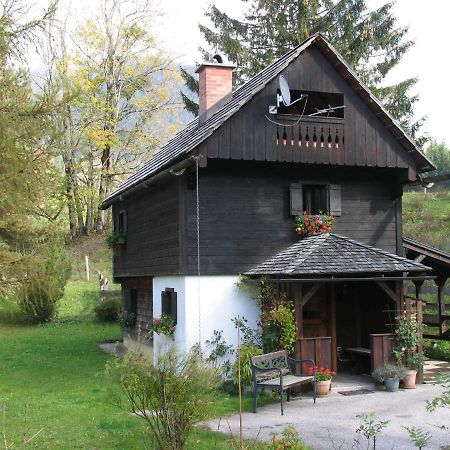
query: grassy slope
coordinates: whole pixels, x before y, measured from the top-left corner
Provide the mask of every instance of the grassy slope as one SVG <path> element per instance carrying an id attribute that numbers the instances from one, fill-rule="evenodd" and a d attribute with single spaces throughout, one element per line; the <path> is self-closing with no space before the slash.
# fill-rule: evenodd
<path id="1" fill-rule="evenodd" d="M 439 248 L 443 250 L 450 251 L 450 191 L 443 191 L 430 193 L 413 192 L 405 193 L 403 201 L 403 221 L 404 235 Z"/>

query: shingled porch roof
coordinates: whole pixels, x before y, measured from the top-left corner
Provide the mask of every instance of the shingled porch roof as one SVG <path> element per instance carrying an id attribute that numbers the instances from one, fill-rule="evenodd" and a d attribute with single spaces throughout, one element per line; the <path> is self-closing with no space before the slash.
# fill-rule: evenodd
<path id="1" fill-rule="evenodd" d="M 400 272 L 423 272 L 431 270 L 429 267 L 388 252 L 334 233 L 324 233 L 304 238 L 262 263 L 247 272 L 246 275 L 299 277 L 306 276 L 337 275 L 341 276 L 350 275 L 360 275 L 365 273 L 378 274 L 386 274 Z"/>

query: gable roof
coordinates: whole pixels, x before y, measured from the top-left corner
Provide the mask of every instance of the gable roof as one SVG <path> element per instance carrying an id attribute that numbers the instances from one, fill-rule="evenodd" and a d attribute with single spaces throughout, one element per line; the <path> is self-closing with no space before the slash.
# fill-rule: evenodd
<path id="1" fill-rule="evenodd" d="M 390 130 L 413 159 L 417 165 L 418 171 L 423 172 L 435 169 L 433 164 L 417 147 L 412 138 L 407 134 L 374 96 L 334 47 L 318 32 L 306 40 L 261 71 L 233 92 L 229 101 L 202 123 L 196 118 L 171 139 L 125 182 L 115 191 L 105 199 L 101 206 L 103 210 L 109 206 L 120 196 L 174 163 L 186 158 L 188 153 L 193 150 L 258 93 L 296 58 L 313 43 L 317 44 L 333 65 L 352 86 L 360 96 L 386 125 L 390 125 Z"/>
<path id="2" fill-rule="evenodd" d="M 324 233 L 304 238 L 247 272 L 246 275 L 281 275 L 293 276 L 333 274 L 331 275 L 375 273 L 410 272 L 424 272 L 432 269 L 424 265 L 385 251 L 334 233 Z"/>

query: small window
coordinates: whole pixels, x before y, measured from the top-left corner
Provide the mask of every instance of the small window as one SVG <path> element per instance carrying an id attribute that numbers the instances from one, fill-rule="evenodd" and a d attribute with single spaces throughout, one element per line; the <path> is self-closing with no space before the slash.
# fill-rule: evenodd
<path id="1" fill-rule="evenodd" d="M 341 186 L 332 184 L 308 183 L 292 183 L 290 186 L 290 215 L 294 216 L 298 215 L 302 215 L 305 211 L 310 214 L 317 214 L 321 212 L 325 214 L 330 214 L 334 216 L 341 216 Z"/>
<path id="2" fill-rule="evenodd" d="M 177 323 L 177 294 L 173 288 L 166 288 L 161 294 L 161 302 L 162 300 L 161 310 L 162 314 L 164 314 L 172 318 L 176 326 Z"/>
<path id="3" fill-rule="evenodd" d="M 121 210 L 118 214 L 117 218 L 116 227 L 115 231 L 119 234 L 123 236 L 127 236 L 127 213 L 125 210 Z"/>
<path id="4" fill-rule="evenodd" d="M 130 302 L 129 313 L 137 314 L 137 307 L 138 297 L 138 293 L 137 289 L 131 289 L 130 296 Z"/>
<path id="5" fill-rule="evenodd" d="M 328 213 L 328 190 L 326 185 L 303 185 L 303 209 L 309 214 L 324 214 Z"/>

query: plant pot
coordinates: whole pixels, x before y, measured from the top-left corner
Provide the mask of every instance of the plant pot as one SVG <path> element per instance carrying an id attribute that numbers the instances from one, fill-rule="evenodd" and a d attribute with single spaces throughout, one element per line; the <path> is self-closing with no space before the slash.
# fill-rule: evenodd
<path id="1" fill-rule="evenodd" d="M 402 383 L 402 387 L 405 389 L 415 389 L 416 385 L 416 380 L 417 370 L 411 369 L 409 369 L 406 376 L 403 378 Z"/>
<path id="2" fill-rule="evenodd" d="M 390 392 L 394 392 L 398 391 L 399 387 L 399 379 L 397 378 L 386 378 L 384 382 L 384 383 L 386 387 L 386 391 Z"/>
<path id="3" fill-rule="evenodd" d="M 330 391 L 331 387 L 331 378 L 330 380 L 318 381 L 316 383 L 316 395 L 319 397 L 324 397 L 328 395 Z"/>

